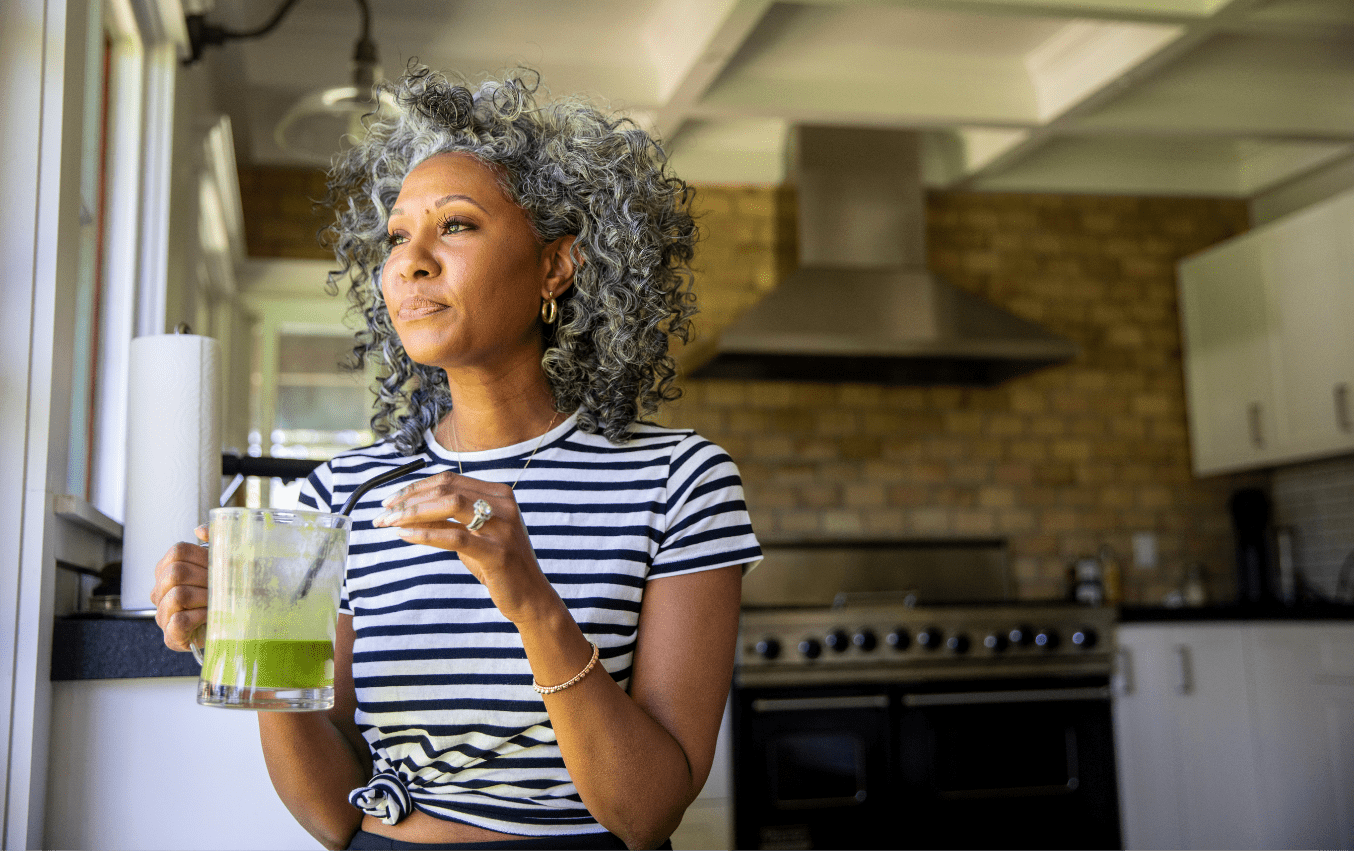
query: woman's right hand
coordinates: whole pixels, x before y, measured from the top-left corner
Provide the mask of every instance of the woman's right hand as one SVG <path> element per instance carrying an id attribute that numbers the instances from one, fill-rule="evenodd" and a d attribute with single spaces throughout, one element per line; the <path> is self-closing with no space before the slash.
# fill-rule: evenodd
<path id="1" fill-rule="evenodd" d="M 207 571 L 208 550 L 203 546 L 186 542 L 181 542 L 174 545 L 158 563 L 155 572 L 156 580 L 151 593 L 151 601 L 156 607 L 156 622 L 162 629 L 166 646 L 173 650 L 182 652 L 190 649 L 188 645 L 195 632 L 205 625 L 207 618 Z M 207 526 L 199 526 L 194 532 L 203 543 L 207 542 Z"/>

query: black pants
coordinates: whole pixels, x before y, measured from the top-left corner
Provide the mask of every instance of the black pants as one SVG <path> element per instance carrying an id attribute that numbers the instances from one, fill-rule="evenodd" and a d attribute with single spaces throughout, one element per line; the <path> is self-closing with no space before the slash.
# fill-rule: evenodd
<path id="1" fill-rule="evenodd" d="M 550 849 L 625 849 L 626 845 L 614 834 L 607 832 L 561 836 L 525 837 L 521 839 L 447 844 L 413 843 L 392 839 L 368 832 L 359 830 L 352 838 L 347 847 L 353 851 L 432 851 L 439 849 Z M 672 850 L 671 840 L 666 840 L 658 849 Z"/>

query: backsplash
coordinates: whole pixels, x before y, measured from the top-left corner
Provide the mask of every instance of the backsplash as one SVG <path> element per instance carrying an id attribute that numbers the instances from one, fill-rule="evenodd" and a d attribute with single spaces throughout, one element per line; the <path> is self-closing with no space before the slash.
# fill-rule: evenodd
<path id="1" fill-rule="evenodd" d="M 1271 488 L 1275 523 L 1292 529 L 1295 567 L 1307 582 L 1325 596 L 1334 597 L 1340 590 L 1342 599 L 1354 601 L 1354 455 L 1341 458 L 1286 467 L 1274 471 Z M 1343 587 L 1337 587 L 1344 569 L 1350 570 Z"/>

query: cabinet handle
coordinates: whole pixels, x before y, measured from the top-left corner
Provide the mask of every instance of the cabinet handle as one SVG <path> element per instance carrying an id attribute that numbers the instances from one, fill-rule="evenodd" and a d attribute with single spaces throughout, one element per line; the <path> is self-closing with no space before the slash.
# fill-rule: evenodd
<path id="1" fill-rule="evenodd" d="M 1175 690 L 1178 694 L 1187 695 L 1193 692 L 1194 688 L 1191 654 L 1189 645 L 1175 645 L 1173 649 L 1177 659 L 1177 678 Z"/>
<path id="2" fill-rule="evenodd" d="M 1336 422 L 1340 431 L 1346 433 L 1354 432 L 1354 420 L 1351 416 L 1349 401 L 1349 385 L 1343 381 L 1334 385 L 1333 391 Z"/>
<path id="3" fill-rule="evenodd" d="M 1264 448 L 1264 441 L 1261 423 L 1261 405 L 1258 401 L 1248 405 L 1247 411 L 1252 445 L 1258 448 Z"/>
<path id="4" fill-rule="evenodd" d="M 1112 685 L 1115 693 L 1126 696 L 1132 694 L 1135 688 L 1133 675 L 1131 651 L 1126 647 L 1121 647 L 1116 650 L 1115 659 L 1112 675 Z"/>

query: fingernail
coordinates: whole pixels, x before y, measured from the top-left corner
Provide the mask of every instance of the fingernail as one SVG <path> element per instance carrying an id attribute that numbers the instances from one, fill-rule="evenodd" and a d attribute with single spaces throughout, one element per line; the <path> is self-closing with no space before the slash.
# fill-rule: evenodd
<path id="1" fill-rule="evenodd" d="M 373 525 L 379 527 L 387 525 L 399 512 L 386 511 L 376 517 L 373 521 Z"/>

